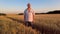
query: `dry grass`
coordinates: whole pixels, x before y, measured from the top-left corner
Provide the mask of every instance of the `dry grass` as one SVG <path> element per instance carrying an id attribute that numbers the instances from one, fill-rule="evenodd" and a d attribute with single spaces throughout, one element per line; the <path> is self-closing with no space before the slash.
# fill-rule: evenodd
<path id="1" fill-rule="evenodd" d="M 2 16 L 0 16 L 0 31 L 6 33 L 7 31 L 7 34 L 12 33 L 17 34 L 15 33 L 24 34 L 38 34 L 43 33 L 35 30 L 37 29 L 33 29 L 30 27 L 28 27 L 22 24 L 23 23 L 18 23 L 17 21 L 13 21 L 13 20 L 6 18 L 9 17 L 13 18 L 23 21 L 24 20 L 23 16 L 24 17 L 23 15 L 7 15 L 6 17 Z M 34 21 L 34 25 L 35 23 L 37 27 L 38 26 L 41 30 L 42 29 L 44 34 L 52 34 L 50 33 L 56 34 L 60 34 L 59 31 L 60 33 L 60 15 L 59 17 L 60 14 L 39 14 L 41 15 L 36 15 Z"/>
<path id="2" fill-rule="evenodd" d="M 16 21 L 12 21 L 14 20 L 8 19 L 8 18 L 4 16 L 0 16 L 0 34 L 38 34 L 40 32 L 33 29 L 30 27 L 28 27 L 22 24 L 23 23 L 19 23 Z"/>
<path id="3" fill-rule="evenodd" d="M 36 15 L 36 17 L 35 17 L 35 24 L 40 27 L 42 27 L 43 30 L 46 30 L 44 31 L 47 34 L 48 33 L 48 34 L 50 33 L 51 34 L 51 31 L 53 34 L 60 34 L 60 16 L 59 16 L 60 14 L 46 14 L 45 15 L 43 14 L 43 15 Z M 50 32 L 48 33 L 48 32 Z"/>

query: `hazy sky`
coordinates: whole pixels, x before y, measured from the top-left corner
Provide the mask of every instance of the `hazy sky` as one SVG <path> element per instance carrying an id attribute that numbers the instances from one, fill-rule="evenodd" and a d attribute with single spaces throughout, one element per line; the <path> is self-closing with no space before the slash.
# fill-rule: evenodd
<path id="1" fill-rule="evenodd" d="M 32 7 L 35 12 L 45 12 L 53 10 L 60 10 L 60 0 L 0 0 L 0 12 L 3 13 L 1 12 L 6 13 L 16 13 L 25 12 L 23 11 L 27 8 L 26 4 L 27 6 L 27 3 L 31 3 Z"/>

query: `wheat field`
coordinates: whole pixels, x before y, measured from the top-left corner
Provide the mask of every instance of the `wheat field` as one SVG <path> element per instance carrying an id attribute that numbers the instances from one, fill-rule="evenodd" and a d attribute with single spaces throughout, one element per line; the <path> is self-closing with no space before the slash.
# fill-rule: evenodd
<path id="1" fill-rule="evenodd" d="M 35 15 L 34 19 L 34 23 L 35 27 L 33 30 L 32 26 L 29 27 L 24 25 L 24 15 L 20 15 L 12 14 L 8 14 L 5 16 L 0 16 L 0 34 L 60 34 L 60 14 L 45 14 Z"/>

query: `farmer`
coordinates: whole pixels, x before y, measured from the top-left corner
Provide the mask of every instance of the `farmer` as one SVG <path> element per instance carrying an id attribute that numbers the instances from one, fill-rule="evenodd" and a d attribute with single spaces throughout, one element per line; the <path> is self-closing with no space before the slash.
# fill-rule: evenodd
<path id="1" fill-rule="evenodd" d="M 24 12 L 24 19 L 25 25 L 30 26 L 32 26 L 33 25 L 34 17 L 35 14 L 31 7 L 31 4 L 29 2 L 27 5 L 27 8 Z"/>

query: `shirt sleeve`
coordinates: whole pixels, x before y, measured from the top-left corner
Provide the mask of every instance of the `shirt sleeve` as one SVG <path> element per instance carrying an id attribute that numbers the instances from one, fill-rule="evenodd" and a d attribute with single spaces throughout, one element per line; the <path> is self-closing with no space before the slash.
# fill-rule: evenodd
<path id="1" fill-rule="evenodd" d="M 32 12 L 33 10 L 33 15 L 35 15 L 35 11 L 33 9 Z"/>
<path id="2" fill-rule="evenodd" d="M 24 11 L 24 21 L 26 18 L 26 8 Z"/>

